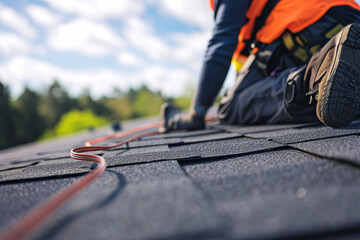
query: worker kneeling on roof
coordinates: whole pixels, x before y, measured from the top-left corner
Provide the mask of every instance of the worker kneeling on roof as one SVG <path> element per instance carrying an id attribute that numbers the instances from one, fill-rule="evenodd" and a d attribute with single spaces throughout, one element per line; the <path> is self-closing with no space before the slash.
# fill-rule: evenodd
<path id="1" fill-rule="evenodd" d="M 339 127 L 349 125 L 355 118 L 360 99 L 360 6 L 353 0 L 210 0 L 210 6 L 214 11 L 215 27 L 206 51 L 196 95 L 189 113 L 166 118 L 164 123 L 166 130 L 185 129 L 192 130 L 205 128 L 204 117 L 208 109 L 213 103 L 224 82 L 231 63 L 233 63 L 238 71 L 236 84 L 222 98 L 218 111 L 218 117 L 221 123 L 230 124 L 266 124 L 308 122 L 320 121 L 331 127 Z"/>

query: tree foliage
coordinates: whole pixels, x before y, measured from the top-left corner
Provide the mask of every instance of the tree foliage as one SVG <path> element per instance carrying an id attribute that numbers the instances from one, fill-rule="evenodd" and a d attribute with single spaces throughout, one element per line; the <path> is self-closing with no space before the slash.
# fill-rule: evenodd
<path id="1" fill-rule="evenodd" d="M 66 91 L 60 84 L 56 79 L 50 86 L 43 96 L 41 101 L 40 108 L 41 115 L 45 118 L 46 126 L 47 128 L 51 128 L 55 127 L 61 116 L 72 109 L 77 107 L 76 101 L 73 99 L 71 99 Z"/>
<path id="2" fill-rule="evenodd" d="M 127 91 L 122 91 L 118 89 L 114 89 L 114 94 L 98 99 L 93 99 L 88 90 L 83 92 L 79 97 L 71 97 L 63 86 L 56 80 L 43 92 L 36 92 L 26 87 L 23 92 L 17 99 L 13 100 L 10 95 L 9 88 L 0 82 L 0 149 L 30 142 L 38 140 L 70 133 L 103 125 L 112 121 L 120 121 L 133 118 L 155 115 L 159 114 L 161 104 L 167 101 L 171 101 L 181 108 L 188 108 L 191 97 L 191 90 L 185 95 L 176 99 L 166 99 L 158 92 L 154 92 L 145 86 L 143 86 L 138 89 L 130 89 Z"/>
<path id="3" fill-rule="evenodd" d="M 172 99 L 172 102 L 175 107 L 182 109 L 189 109 L 192 103 L 192 99 L 195 94 L 195 89 L 193 84 L 188 83 L 185 88 L 185 91 L 183 95 L 174 99 Z"/>
<path id="4" fill-rule="evenodd" d="M 15 144 L 16 135 L 15 134 L 15 127 L 14 118 L 15 112 L 10 103 L 10 96 L 9 89 L 0 82 L 0 149 L 5 148 L 11 146 Z"/>
<path id="5" fill-rule="evenodd" d="M 164 102 L 164 100 L 160 93 L 155 93 L 151 91 L 146 87 L 142 86 L 136 94 L 136 96 L 133 102 L 132 103 L 133 113 L 133 117 L 149 116 L 159 114 L 159 110 L 161 106 Z"/>
<path id="6" fill-rule="evenodd" d="M 112 120 L 117 120 L 117 121 L 129 119 L 131 118 L 133 114 L 132 112 L 130 100 L 129 98 L 122 96 L 120 97 L 103 99 L 106 108 L 110 110 Z"/>
<path id="7" fill-rule="evenodd" d="M 110 116 L 111 114 L 110 110 L 108 108 L 104 107 L 104 103 L 101 99 L 97 101 L 93 100 L 88 90 L 85 90 L 82 95 L 80 95 L 77 99 L 77 104 L 79 109 L 83 110 L 88 109 L 90 110 L 97 115 L 106 116 Z"/>
<path id="8" fill-rule="evenodd" d="M 62 116 L 58 124 L 56 125 L 55 130 L 56 135 L 63 135 L 71 133 L 88 129 L 92 129 L 101 126 L 105 125 L 108 121 L 106 118 L 95 115 L 91 110 L 72 110 Z"/>
<path id="9" fill-rule="evenodd" d="M 39 114 L 38 108 L 40 100 L 40 96 L 35 92 L 29 89 L 30 88 L 25 88 L 24 92 L 20 96 L 14 103 L 14 105 L 16 112 L 15 119 L 14 119 L 16 126 L 16 132 L 17 142 L 21 144 L 30 142 L 36 139 L 42 135 L 45 129 L 44 128 L 45 121 L 43 117 Z"/>

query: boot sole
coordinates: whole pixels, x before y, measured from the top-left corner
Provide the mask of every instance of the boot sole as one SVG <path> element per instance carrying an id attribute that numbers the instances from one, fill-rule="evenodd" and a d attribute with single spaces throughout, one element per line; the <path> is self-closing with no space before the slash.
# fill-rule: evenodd
<path id="1" fill-rule="evenodd" d="M 339 38 L 333 62 L 330 68 L 330 73 L 325 83 L 323 97 L 318 101 L 317 110 L 317 116 L 324 124 L 333 127 L 341 127 L 349 125 L 356 118 L 356 112 L 359 107 L 360 93 L 360 42 L 360 24 L 353 24 L 348 29 L 344 29 Z"/>

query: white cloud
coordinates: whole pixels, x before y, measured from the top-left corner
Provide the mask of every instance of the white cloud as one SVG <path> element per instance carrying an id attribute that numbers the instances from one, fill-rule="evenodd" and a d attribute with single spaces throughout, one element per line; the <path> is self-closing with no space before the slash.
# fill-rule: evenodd
<path id="1" fill-rule="evenodd" d="M 151 89 L 155 91 L 160 90 L 164 95 L 169 96 L 177 96 L 183 93 L 188 82 L 194 82 L 194 75 L 189 71 L 185 69 L 181 68 L 166 68 L 160 65 L 147 66 L 143 71 L 142 71 L 140 75 L 146 85 Z"/>
<path id="2" fill-rule="evenodd" d="M 75 14 L 79 16 L 84 17 L 95 19 L 118 18 L 135 14 L 138 14 L 144 11 L 144 6 L 136 1 L 134 0 L 75 0 L 77 1 L 69 0 L 44 0 L 55 9 L 61 11 L 65 13 Z"/>
<path id="3" fill-rule="evenodd" d="M 40 25 L 45 27 L 49 27 L 53 26 L 59 22 L 59 17 L 58 17 L 47 9 L 41 6 L 35 5 L 28 5 L 26 9 L 27 12 L 33 21 Z"/>
<path id="4" fill-rule="evenodd" d="M 126 20 L 126 25 L 124 31 L 124 36 L 131 45 L 145 55 L 150 58 L 157 61 L 169 61 L 171 52 L 169 46 L 161 39 L 154 34 L 152 27 L 143 20 L 137 17 L 133 17 Z"/>
<path id="5" fill-rule="evenodd" d="M 99 56 L 108 54 L 113 53 L 114 50 L 125 47 L 124 41 L 110 29 L 110 28 L 103 24 L 83 19 L 78 19 L 69 23 L 58 26 L 52 31 L 49 33 L 48 44 L 54 49 L 60 51 L 71 51 L 81 53 L 86 55 Z"/>
<path id="6" fill-rule="evenodd" d="M 23 35 L 23 36 L 31 38 L 35 38 L 37 34 L 35 30 L 29 23 L 26 18 L 25 18 L 12 9 L 3 5 L 0 2 L 0 22 L 5 25 L 9 27 Z"/>
<path id="7" fill-rule="evenodd" d="M 171 37 L 173 41 L 174 41 L 182 47 L 186 48 L 192 51 L 193 52 L 200 53 L 198 52 L 204 53 L 205 50 L 209 40 L 211 36 L 211 32 L 204 31 L 202 32 L 181 33 L 173 34 Z"/>
<path id="8" fill-rule="evenodd" d="M 170 63 L 168 62 L 184 64 L 194 69 L 200 67 L 210 33 L 205 31 L 200 32 L 184 33 L 175 34 L 169 37 L 169 38 L 173 44 L 166 42 L 165 38 L 161 38 L 157 36 L 152 28 L 153 27 L 140 18 L 132 17 L 127 22 L 124 31 L 124 37 L 131 46 L 152 60 L 161 63 Z"/>
<path id="9" fill-rule="evenodd" d="M 88 87 L 95 96 L 111 94 L 114 87 L 125 90 L 131 87 L 138 87 L 142 84 L 146 84 L 153 90 L 159 91 L 168 96 L 172 96 L 181 94 L 187 83 L 196 81 L 197 77 L 194 72 L 199 72 L 202 60 L 209 36 L 212 24 L 211 13 L 208 9 L 207 0 L 116 0 L 112 1 L 98 0 L 80 0 L 76 1 L 66 0 L 44 0 L 49 3 L 50 8 L 35 5 L 31 5 L 26 8 L 27 13 L 34 22 L 45 27 L 44 32 L 47 36 L 46 42 L 49 52 L 53 51 L 78 53 L 88 56 L 99 56 L 108 55 L 113 56 L 120 65 L 130 68 L 124 73 L 114 70 L 107 69 L 106 62 L 97 69 L 72 70 L 64 68 L 20 54 L 32 54 L 36 48 L 28 40 L 15 35 L 0 33 L 0 51 L 12 57 L 0 64 L 0 79 L 8 82 L 15 95 L 21 93 L 23 86 L 27 85 L 38 90 L 52 82 L 56 77 L 73 94 L 78 94 Z M 197 26 L 201 28 L 194 32 L 186 33 L 166 34 L 160 29 L 145 20 L 141 14 L 149 4 L 157 4 L 152 6 L 160 8 L 162 12 L 192 26 Z M 124 19 L 123 24 L 118 24 L 116 31 L 110 27 L 112 23 L 105 21 L 111 18 Z M 0 4 L 0 21 L 4 18 L 1 14 L 5 9 L 12 11 Z M 163 37 L 158 36 L 156 32 L 161 32 Z M 18 31 L 25 27 L 17 27 Z M 22 35 L 30 36 L 29 32 Z M 167 67 L 176 65 L 179 67 Z M 70 64 L 73 59 L 69 59 Z"/>
<path id="10" fill-rule="evenodd" d="M 154 30 L 153 26 L 141 18 L 137 16 L 131 16 L 133 17 L 129 17 L 125 23 L 126 23 L 125 27 L 126 27 L 125 29 L 129 31 L 133 30 L 134 32 L 147 34 L 153 32 Z"/>
<path id="11" fill-rule="evenodd" d="M 17 35 L 12 33 L 2 32 L 0 32 L 0 52 L 5 55 L 10 55 L 30 52 L 31 48 L 29 44 Z"/>
<path id="12" fill-rule="evenodd" d="M 186 83 L 194 79 L 192 73 L 183 68 L 167 68 L 156 65 L 145 67 L 141 71 L 124 74 L 117 71 L 102 68 L 89 70 L 78 71 L 61 68 L 52 64 L 29 57 L 17 56 L 4 63 L 0 64 L 0 79 L 10 87 L 14 96 L 18 96 L 22 91 L 25 85 L 37 90 L 40 90 L 51 83 L 54 79 L 58 79 L 63 86 L 68 90 L 70 94 L 77 95 L 86 89 L 90 89 L 92 95 L 98 97 L 111 94 L 115 87 L 126 90 L 130 87 L 136 88 L 143 84 L 145 84 L 153 90 L 159 91 L 168 96 L 172 96 L 181 94 Z"/>
<path id="13" fill-rule="evenodd" d="M 144 61 L 138 56 L 133 53 L 128 51 L 124 51 L 124 52 L 119 53 L 116 57 L 117 60 L 120 65 L 131 67 L 141 67 L 144 65 Z"/>
<path id="14" fill-rule="evenodd" d="M 138 16 L 145 11 L 145 9 L 149 4 L 160 9 L 164 14 L 169 15 L 187 24 L 201 27 L 204 29 L 211 27 L 212 21 L 212 14 L 207 0 L 127 0 L 79 0 L 75 1 L 71 0 L 45 0 L 51 7 L 59 11 L 70 14 L 74 14 L 78 16 L 95 19 L 122 18 L 133 16 Z"/>
<path id="15" fill-rule="evenodd" d="M 208 41 L 211 35 L 210 31 L 206 30 L 187 33 L 179 33 L 170 35 L 167 37 L 161 38 L 156 35 L 153 27 L 142 19 L 137 17 L 133 17 L 128 19 L 125 25 L 124 32 L 123 30 L 124 37 L 131 46 L 152 60 L 161 63 L 170 63 L 168 62 L 178 63 L 189 66 L 193 69 L 198 69 L 200 67 Z M 169 41 L 164 40 L 171 40 Z"/>
<path id="16" fill-rule="evenodd" d="M 86 89 L 90 89 L 91 94 L 95 97 L 106 96 L 112 94 L 114 88 L 124 89 L 128 89 L 132 83 L 128 81 L 127 77 L 119 72 L 107 69 L 98 69 L 82 71 L 71 71 L 62 69 L 58 69 L 58 78 L 69 90 L 71 94 L 77 95 Z"/>
<path id="17" fill-rule="evenodd" d="M 121 89 L 127 89 L 130 84 L 123 75 L 115 71 L 103 69 L 99 69 L 82 71 L 77 71 L 64 69 L 49 63 L 32 58 L 19 56 L 13 58 L 9 61 L 3 64 L 0 64 L 0 77 L 2 81 L 9 85 L 12 91 L 15 96 L 19 95 L 25 85 L 38 90 L 50 84 L 54 79 L 58 79 L 64 87 L 65 86 L 70 93 L 75 95 L 79 94 L 86 89 L 90 89 L 92 94 L 95 96 L 110 94 L 115 86 Z"/>
<path id="18" fill-rule="evenodd" d="M 208 41 L 210 37 L 210 32 L 203 31 L 203 32 L 182 33 L 172 34 L 171 39 L 176 43 L 177 47 L 172 50 L 173 58 L 179 62 L 186 64 L 194 69 L 199 69 L 201 65 Z"/>
<path id="19" fill-rule="evenodd" d="M 19 95 L 25 85 L 31 86 L 32 87 L 37 86 L 41 83 L 51 82 L 45 76 L 52 70 L 47 63 L 38 61 L 37 60 L 18 56 L 13 58 L 9 61 L 0 65 L 0 76 L 1 80 L 10 86 L 12 91 L 15 95 Z"/>
<path id="20" fill-rule="evenodd" d="M 194 25 L 200 27 L 204 29 L 211 29 L 213 25 L 212 24 L 212 17 L 213 15 L 210 8 L 208 0 L 152 0 L 155 4 L 161 8 L 164 13 L 169 15 L 181 21 L 190 25 Z"/>

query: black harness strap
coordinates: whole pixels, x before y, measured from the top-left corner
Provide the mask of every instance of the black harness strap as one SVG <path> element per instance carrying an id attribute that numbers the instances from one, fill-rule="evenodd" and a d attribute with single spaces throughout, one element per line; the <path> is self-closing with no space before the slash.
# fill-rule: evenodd
<path id="1" fill-rule="evenodd" d="M 274 8 L 280 0 L 268 0 L 262 11 L 262 12 L 259 17 L 256 18 L 254 26 L 251 37 L 249 40 L 245 41 L 246 46 L 241 53 L 248 56 L 253 48 L 256 47 L 256 35 L 259 30 L 265 25 L 266 20 Z"/>

